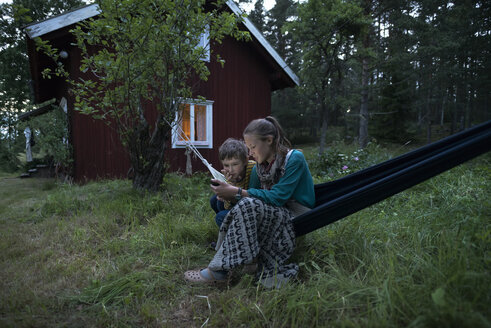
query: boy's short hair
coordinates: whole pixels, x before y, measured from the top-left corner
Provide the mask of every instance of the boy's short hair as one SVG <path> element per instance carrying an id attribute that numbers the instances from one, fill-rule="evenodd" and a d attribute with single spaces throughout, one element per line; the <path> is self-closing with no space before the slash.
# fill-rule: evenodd
<path id="1" fill-rule="evenodd" d="M 222 161 L 228 158 L 236 158 L 246 163 L 248 159 L 248 151 L 247 147 L 243 141 L 232 138 L 228 138 L 219 148 L 219 159 Z"/>

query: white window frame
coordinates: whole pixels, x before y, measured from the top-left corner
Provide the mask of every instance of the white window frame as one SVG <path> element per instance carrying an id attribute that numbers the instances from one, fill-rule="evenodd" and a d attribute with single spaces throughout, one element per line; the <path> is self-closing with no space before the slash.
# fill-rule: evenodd
<path id="1" fill-rule="evenodd" d="M 203 57 L 200 59 L 207 62 L 210 62 L 210 33 L 209 26 L 207 25 L 204 32 L 201 34 L 199 44 L 195 47 L 200 47 L 204 48 L 205 52 Z"/>
<path id="2" fill-rule="evenodd" d="M 203 101 L 195 99 L 190 99 L 179 102 L 182 104 L 190 104 L 190 139 L 191 143 L 197 148 L 213 149 L 213 105 L 214 101 L 208 100 Z M 195 133 L 194 122 L 195 118 L 194 113 L 194 105 L 199 105 L 206 106 L 206 141 L 195 141 Z M 179 136 L 178 129 L 182 124 L 179 112 L 176 112 L 172 130 L 172 149 L 186 148 L 187 142 L 179 140 Z"/>

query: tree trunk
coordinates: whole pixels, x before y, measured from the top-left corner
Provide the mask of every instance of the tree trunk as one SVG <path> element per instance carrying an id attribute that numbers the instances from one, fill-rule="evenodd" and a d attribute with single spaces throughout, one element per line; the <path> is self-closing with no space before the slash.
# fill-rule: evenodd
<path id="1" fill-rule="evenodd" d="M 426 96 L 425 103 L 425 110 L 426 114 L 425 114 L 427 125 L 427 144 L 431 143 L 431 129 L 433 114 L 432 116 L 431 104 L 431 100 L 432 88 L 430 87 L 431 75 L 428 78 L 428 83 Z"/>
<path id="2" fill-rule="evenodd" d="M 427 144 L 430 144 L 431 143 L 432 129 L 432 124 L 431 120 L 428 120 L 427 125 Z"/>
<path id="3" fill-rule="evenodd" d="M 359 148 L 365 148 L 368 143 L 368 58 L 362 58 L 362 84 L 360 113 L 359 132 Z"/>
<path id="4" fill-rule="evenodd" d="M 468 124 L 467 128 L 470 128 L 472 125 L 475 108 L 475 91 L 471 86 L 471 90 L 469 98 L 469 107 L 468 116 L 467 120 Z"/>
<path id="5" fill-rule="evenodd" d="M 310 136 L 314 138 L 318 137 L 317 136 L 317 126 L 316 128 L 315 124 L 311 124 L 310 129 Z"/>
<path id="6" fill-rule="evenodd" d="M 466 93 L 467 92 L 466 83 L 466 74 L 465 59 L 461 58 L 459 62 L 460 67 L 463 72 L 459 77 L 457 88 L 456 98 L 457 108 L 457 115 L 456 119 L 458 123 L 458 131 L 464 130 L 465 120 Z"/>
<path id="7" fill-rule="evenodd" d="M 456 116 L 457 118 L 456 108 L 457 104 L 456 103 L 456 98 L 455 91 L 453 86 L 451 86 L 449 92 L 449 96 L 451 96 L 451 101 L 449 101 L 449 105 L 451 110 L 451 121 L 450 134 L 454 134 L 456 129 Z"/>
<path id="8" fill-rule="evenodd" d="M 416 132 L 418 136 L 421 132 L 422 118 L 422 113 L 421 106 L 418 106 L 417 123 L 417 128 Z"/>
<path id="9" fill-rule="evenodd" d="M 368 143 L 368 100 L 369 64 L 369 54 L 368 54 L 370 46 L 370 29 L 367 25 L 362 36 L 362 55 L 361 90 L 361 101 L 360 110 L 359 133 L 359 140 L 358 138 L 360 148 L 365 148 Z M 363 15 L 367 18 L 372 16 L 372 0 L 365 0 L 363 3 L 364 10 Z"/>
<path id="10" fill-rule="evenodd" d="M 161 156 L 154 156 L 152 163 L 148 163 L 145 170 L 137 171 L 135 169 L 135 175 L 133 179 L 133 187 L 138 190 L 158 191 L 163 180 L 165 173 L 164 158 L 162 156 L 161 160 L 158 160 Z"/>
<path id="11" fill-rule="evenodd" d="M 466 94 L 465 98 L 464 117 L 464 126 L 463 128 L 465 129 L 470 127 L 471 105 L 472 90 L 468 82 L 469 78 L 468 76 L 469 74 L 468 70 L 466 70 L 465 77 L 466 90 L 465 94 Z"/>
<path id="12" fill-rule="evenodd" d="M 320 141 L 319 154 L 320 154 L 324 153 L 326 146 L 326 139 L 328 123 L 327 110 L 325 102 L 323 102 L 321 106 L 321 126 Z"/>
<path id="13" fill-rule="evenodd" d="M 170 128 L 163 122 L 160 124 L 155 124 L 155 129 L 151 136 L 149 133 L 148 124 L 143 120 L 140 125 L 129 139 L 129 145 L 132 149 L 130 151 L 130 160 L 134 170 L 133 187 L 138 190 L 158 191 L 162 183 L 165 172 L 164 157 L 165 151 L 170 135 Z"/>
<path id="14" fill-rule="evenodd" d="M 191 157 L 192 153 L 191 149 L 188 147 L 187 147 L 185 152 L 186 160 L 186 174 L 187 176 L 191 176 L 192 174 L 192 161 Z"/>
<path id="15" fill-rule="evenodd" d="M 444 116 L 446 105 L 447 95 L 447 91 L 445 90 L 443 94 L 443 98 L 441 107 L 440 120 L 440 126 L 443 127 L 444 123 Z"/>

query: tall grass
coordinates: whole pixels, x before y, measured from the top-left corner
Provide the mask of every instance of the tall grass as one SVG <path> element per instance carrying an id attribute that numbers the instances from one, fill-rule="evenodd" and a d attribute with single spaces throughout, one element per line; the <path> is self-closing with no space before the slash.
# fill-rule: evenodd
<path id="1" fill-rule="evenodd" d="M 144 194 L 134 191 L 129 181 L 102 181 L 79 186 L 62 185 L 49 180 L 1 179 L 0 195 L 0 327 L 198 327 L 205 323 L 210 327 L 490 327 L 491 279 L 490 162 L 490 155 L 485 155 L 353 215 L 298 239 L 297 248 L 292 258 L 301 268 L 299 277 L 280 290 L 266 290 L 256 285 L 252 276 L 235 272 L 228 287 L 190 286 L 182 280 L 184 270 L 205 267 L 214 253 L 207 245 L 216 238 L 217 230 L 209 204 L 209 177 L 201 174 L 188 178 L 175 174 L 167 175 L 164 182 L 165 191 L 155 194 Z M 374 158 L 393 156 L 383 148 L 368 154 Z M 349 158 L 353 150 L 339 149 Z M 317 179 L 328 179 L 328 174 L 317 174 Z M 305 149 L 306 158 L 313 160 Z"/>

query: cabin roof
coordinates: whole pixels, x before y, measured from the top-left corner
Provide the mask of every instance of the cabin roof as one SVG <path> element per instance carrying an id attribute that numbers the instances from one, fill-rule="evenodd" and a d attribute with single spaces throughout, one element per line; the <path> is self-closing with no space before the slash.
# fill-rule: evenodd
<path id="1" fill-rule="evenodd" d="M 83 7 L 66 12 L 62 14 L 51 17 L 42 21 L 30 24 L 26 26 L 25 31 L 28 36 L 32 39 L 62 28 L 79 22 L 84 20 L 95 16 L 101 13 L 99 6 L 96 4 L 92 4 Z"/>
<path id="2" fill-rule="evenodd" d="M 97 4 L 92 4 L 76 9 L 67 12 L 30 25 L 26 26 L 25 31 L 29 38 L 33 39 L 41 36 L 98 15 L 102 12 Z M 243 17 L 243 23 L 248 30 L 252 35 L 274 60 L 294 83 L 295 85 L 299 85 L 299 78 L 290 68 L 259 31 L 247 17 Z M 225 2 L 232 12 L 239 16 L 244 12 L 231 0 Z"/>

